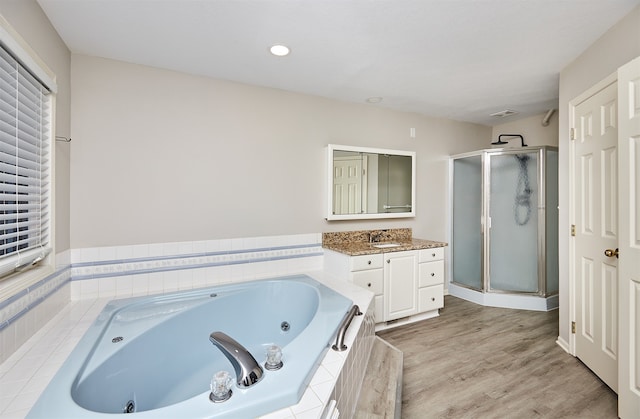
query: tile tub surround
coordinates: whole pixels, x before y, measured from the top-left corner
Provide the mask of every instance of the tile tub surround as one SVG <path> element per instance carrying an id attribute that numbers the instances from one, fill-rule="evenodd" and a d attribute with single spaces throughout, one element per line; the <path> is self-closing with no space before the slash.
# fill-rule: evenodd
<path id="1" fill-rule="evenodd" d="M 209 286 L 219 284 L 301 273 L 322 268 L 323 252 L 320 233 L 310 234 L 217 240 L 81 249 L 72 250 L 71 299 L 114 297 L 124 297 L 156 294 Z"/>
<path id="2" fill-rule="evenodd" d="M 323 233 L 322 240 L 322 247 L 328 249 L 352 256 L 384 253 L 442 247 L 446 247 L 448 243 L 435 241 L 412 238 L 412 229 L 389 229 L 387 230 L 371 230 L 340 232 Z M 384 243 L 395 243 L 400 244 L 400 246 L 389 248 L 377 248 L 372 245 Z M 378 235 L 379 239 L 377 243 L 370 243 L 369 240 L 370 235 Z"/>
<path id="3" fill-rule="evenodd" d="M 56 255 L 57 271 L 28 288 L 0 302 L 0 363 L 4 361 L 49 320 L 70 300 L 123 297 L 157 294 L 220 284 L 301 273 L 322 269 L 321 233 L 258 237 L 112 247 L 73 249 Z"/>
<path id="4" fill-rule="evenodd" d="M 70 301 L 70 288 L 69 283 L 71 274 L 69 260 L 69 251 L 56 255 L 58 270 L 29 287 L 0 302 L 0 364 L 4 361 L 33 335 L 63 307 Z"/>
<path id="5" fill-rule="evenodd" d="M 21 418 L 26 415 L 50 380 L 110 298 L 95 298 L 71 301 L 57 315 L 4 362 L 0 366 L 0 419 Z M 371 316 L 357 316 L 353 320 L 347 332 L 345 341 L 349 349 L 343 352 L 328 351 L 301 400 L 298 404 L 263 416 L 262 419 L 294 419 L 321 418 L 324 409 L 331 399 L 338 401 L 338 406 L 348 409 L 355 405 L 361 382 L 353 370 L 364 371 L 371 346 L 368 342 L 374 339 Z M 366 312 L 371 314 L 372 304 L 372 293 L 342 281 L 327 277 L 320 271 L 305 273 L 350 298 Z"/>

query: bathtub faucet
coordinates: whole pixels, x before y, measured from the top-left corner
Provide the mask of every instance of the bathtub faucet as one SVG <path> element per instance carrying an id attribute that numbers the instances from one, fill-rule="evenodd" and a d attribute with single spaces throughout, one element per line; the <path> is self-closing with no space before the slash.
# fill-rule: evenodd
<path id="1" fill-rule="evenodd" d="M 245 388 L 249 387 L 260 381 L 263 375 L 263 369 L 247 349 L 239 343 L 229 336 L 222 332 L 217 331 L 210 334 L 210 340 L 226 357 L 231 363 L 236 373 L 237 383 L 238 387 Z"/>

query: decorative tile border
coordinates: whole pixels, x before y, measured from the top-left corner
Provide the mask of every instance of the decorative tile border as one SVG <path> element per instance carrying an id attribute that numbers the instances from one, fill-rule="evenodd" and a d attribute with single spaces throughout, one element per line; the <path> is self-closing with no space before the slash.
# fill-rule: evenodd
<path id="1" fill-rule="evenodd" d="M 66 266 L 43 279 L 35 284 L 4 301 L 0 302 L 0 332 L 22 316 L 41 303 L 67 283 L 70 281 L 71 273 L 70 266 Z"/>
<path id="2" fill-rule="evenodd" d="M 317 256 L 323 256 L 321 244 L 317 243 L 296 245 L 229 251 L 209 252 L 168 256 L 163 256 L 117 260 L 109 260 L 93 262 L 72 263 L 72 281 L 78 281 L 92 279 L 172 271 L 253 263 Z"/>

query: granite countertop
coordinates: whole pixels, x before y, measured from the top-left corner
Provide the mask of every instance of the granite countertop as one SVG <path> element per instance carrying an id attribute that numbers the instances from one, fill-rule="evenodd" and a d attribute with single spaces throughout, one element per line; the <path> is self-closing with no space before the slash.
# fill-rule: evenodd
<path id="1" fill-rule="evenodd" d="M 448 243 L 414 238 L 406 239 L 399 240 L 383 241 L 372 243 L 365 241 L 348 241 L 329 243 L 323 243 L 324 248 L 351 256 L 376 254 L 403 251 L 416 250 L 434 248 L 447 246 Z M 382 248 L 373 247 L 376 245 L 383 245 L 389 243 L 397 243 L 401 246 Z"/>

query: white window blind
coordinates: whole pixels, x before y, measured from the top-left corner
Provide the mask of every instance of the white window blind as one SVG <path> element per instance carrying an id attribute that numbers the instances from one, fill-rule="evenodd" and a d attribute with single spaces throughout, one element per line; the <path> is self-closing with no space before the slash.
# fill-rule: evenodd
<path id="1" fill-rule="evenodd" d="M 50 206 L 51 97 L 47 88 L 26 69 L 6 50 L 0 44 L 0 276 L 11 273 L 20 268 L 34 264 L 43 259 L 49 251 L 50 221 Z"/>

